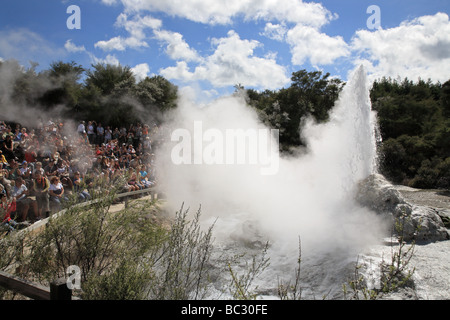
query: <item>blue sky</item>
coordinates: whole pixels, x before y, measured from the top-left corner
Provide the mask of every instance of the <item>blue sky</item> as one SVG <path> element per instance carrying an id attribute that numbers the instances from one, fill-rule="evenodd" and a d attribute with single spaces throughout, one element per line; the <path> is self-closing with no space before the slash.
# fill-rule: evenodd
<path id="1" fill-rule="evenodd" d="M 133 69 L 138 79 L 148 76 L 161 75 L 178 85 L 183 92 L 208 99 L 232 92 L 235 84 L 242 84 L 247 88 L 276 90 L 290 85 L 291 73 L 302 69 L 323 71 L 346 80 L 349 71 L 362 63 L 372 79 L 385 76 L 415 79 L 421 78 L 444 82 L 450 78 L 450 2 L 446 0 L 413 1 L 399 0 L 382 1 L 346 0 L 303 1 L 299 0 L 93 0 L 51 0 L 47 1 L 27 0 L 3 0 L 0 15 L 0 59 L 16 59 L 27 68 L 31 60 L 39 63 L 38 70 L 47 69 L 52 61 L 74 61 L 87 68 L 98 62 L 127 65 Z M 69 29 L 66 22 L 73 15 L 66 10 L 71 4 L 80 7 L 80 29 Z M 378 5 L 380 28 L 372 28 L 367 22 L 374 12 L 366 13 L 370 5 Z"/>

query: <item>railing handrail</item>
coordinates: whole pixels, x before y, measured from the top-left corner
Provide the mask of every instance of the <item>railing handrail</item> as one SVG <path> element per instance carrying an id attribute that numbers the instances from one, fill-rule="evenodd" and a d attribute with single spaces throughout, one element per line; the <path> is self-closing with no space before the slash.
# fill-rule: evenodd
<path id="1" fill-rule="evenodd" d="M 63 209 L 48 217 L 38 221 L 27 227 L 23 229 L 18 231 L 18 234 L 26 232 L 29 232 L 39 228 L 47 224 L 50 220 L 58 217 L 64 214 L 67 210 L 68 209 Z M 149 192 L 154 194 L 154 187 L 150 187 L 140 190 L 134 191 L 117 194 L 113 197 L 121 199 L 122 198 L 130 196 L 137 195 L 145 193 L 149 193 Z M 99 201 L 99 199 L 96 199 L 92 200 L 75 204 L 74 206 L 88 206 L 95 203 Z"/>
<path id="2" fill-rule="evenodd" d="M 36 300 L 67 299 L 71 299 L 71 290 L 67 288 L 66 283 L 60 279 L 54 281 L 47 287 L 13 275 L 0 270 L 0 286 Z M 24 229 L 20 230 L 16 234 L 32 231 L 46 225 L 49 221 L 62 215 L 67 211 L 67 209 L 63 209 L 48 217 L 39 221 Z M 152 198 L 154 194 L 154 187 L 151 187 L 140 190 L 116 194 L 113 198 L 122 198 L 145 193 L 152 193 Z M 101 199 L 95 199 L 89 201 L 75 204 L 75 206 L 87 206 L 97 202 Z"/>
<path id="3" fill-rule="evenodd" d="M 62 278 L 55 280 L 50 283 L 50 287 L 47 287 L 5 272 L 0 271 L 0 286 L 18 293 L 35 300 L 72 300 L 74 299 L 79 300 L 76 298 L 72 297 L 72 290 L 68 288 L 66 280 Z"/>

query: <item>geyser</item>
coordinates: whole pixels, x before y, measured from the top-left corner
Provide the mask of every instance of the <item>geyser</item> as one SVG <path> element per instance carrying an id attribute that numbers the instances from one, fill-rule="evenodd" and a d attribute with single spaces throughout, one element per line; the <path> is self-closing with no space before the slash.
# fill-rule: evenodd
<path id="1" fill-rule="evenodd" d="M 172 211 L 179 210 L 182 203 L 196 211 L 201 204 L 203 221 L 208 227 L 215 220 L 214 232 L 215 240 L 219 245 L 252 250 L 249 244 L 269 241 L 271 262 L 264 278 L 267 283 L 259 286 L 276 286 L 277 277 L 293 274 L 298 247 L 298 238 L 301 238 L 302 256 L 305 266 L 314 266 L 306 277 L 318 286 L 325 285 L 322 281 L 332 279 L 335 283 L 341 268 L 345 268 L 351 259 L 355 259 L 357 254 L 367 246 L 377 243 L 385 234 L 386 226 L 381 218 L 369 210 L 360 206 L 354 199 L 357 183 L 374 172 L 376 151 L 375 136 L 375 117 L 371 110 L 368 85 L 364 69 L 360 66 L 352 74 L 330 115 L 330 121 L 324 124 L 316 124 L 309 118 L 299 130 L 308 147 L 297 157 L 280 157 L 279 169 L 275 175 L 261 175 L 259 166 L 252 165 L 174 164 L 169 157 L 175 144 L 167 138 L 167 143 L 158 151 L 157 158 L 162 191 L 166 196 Z M 170 122 L 169 131 L 179 129 L 193 130 L 193 123 L 201 121 L 203 129 L 228 130 L 267 129 L 260 123 L 254 110 L 247 106 L 242 98 L 232 96 L 220 99 L 201 109 L 187 101 L 181 101 Z M 341 287 L 341 282 L 336 284 L 338 291 Z"/>

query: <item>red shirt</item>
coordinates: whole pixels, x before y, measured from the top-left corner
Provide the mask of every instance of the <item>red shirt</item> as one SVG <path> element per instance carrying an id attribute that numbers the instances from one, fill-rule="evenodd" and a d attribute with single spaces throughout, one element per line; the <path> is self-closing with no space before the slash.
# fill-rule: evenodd
<path id="1" fill-rule="evenodd" d="M 35 155 L 34 157 L 34 153 L 30 152 L 26 152 L 24 156 L 24 160 L 28 162 L 29 163 L 35 162 L 36 160 Z"/>
<path id="2" fill-rule="evenodd" d="M 6 213 L 4 218 L 2 222 L 8 222 L 12 219 L 11 218 L 10 214 L 15 211 L 16 211 L 16 201 L 13 201 L 12 203 L 6 206 L 6 209 L 3 204 L 3 202 L 0 206 L 2 208 L 6 210 Z"/>

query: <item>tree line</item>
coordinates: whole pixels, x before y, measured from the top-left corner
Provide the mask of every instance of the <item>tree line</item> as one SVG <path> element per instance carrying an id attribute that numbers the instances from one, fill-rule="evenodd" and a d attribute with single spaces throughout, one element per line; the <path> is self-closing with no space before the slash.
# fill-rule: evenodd
<path id="1" fill-rule="evenodd" d="M 26 69 L 13 60 L 0 62 L 0 81 L 3 85 L 2 99 L 0 99 L 0 104 L 4 110 L 10 106 L 24 106 L 52 114 L 56 117 L 78 120 L 88 119 L 107 124 L 113 127 L 125 126 L 150 119 L 159 122 L 162 114 L 169 109 L 175 108 L 178 88 L 164 77 L 157 75 L 137 81 L 129 66 L 115 65 L 101 63 L 93 64 L 89 70 L 74 62 L 66 62 L 58 61 L 51 63 L 50 68 L 39 72 L 36 71 L 37 64 L 33 63 Z"/>
<path id="2" fill-rule="evenodd" d="M 443 84 L 419 79 L 416 83 L 406 78 L 402 81 L 395 80 L 388 78 L 384 78 L 379 81 L 375 81 L 370 93 L 373 107 L 377 112 L 380 129 L 383 140 L 380 150 L 381 157 L 380 168 L 381 172 L 394 182 L 419 188 L 450 188 L 450 80 Z"/>

